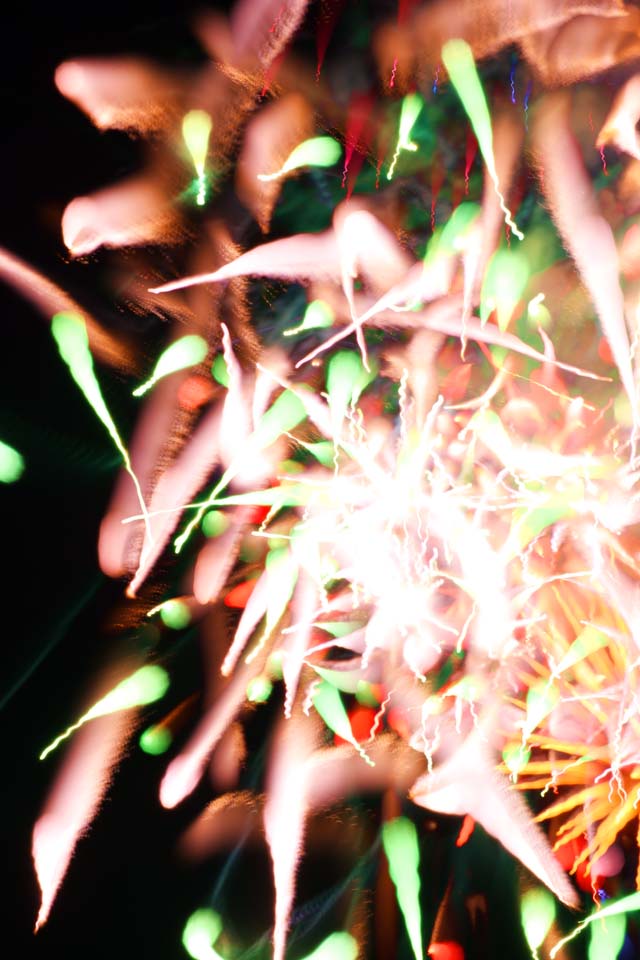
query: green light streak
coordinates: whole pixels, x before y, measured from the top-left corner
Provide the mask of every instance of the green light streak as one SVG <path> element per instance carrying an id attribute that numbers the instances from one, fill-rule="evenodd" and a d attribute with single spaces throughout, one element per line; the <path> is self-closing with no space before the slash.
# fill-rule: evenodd
<path id="1" fill-rule="evenodd" d="M 513 220 L 500 191 L 493 150 L 493 137 L 490 113 L 481 83 L 476 69 L 472 51 L 468 44 L 463 39 L 453 39 L 444 44 L 442 51 L 442 62 L 470 120 L 482 154 L 507 224 L 518 239 L 525 239 Z"/>
<path id="2" fill-rule="evenodd" d="M 201 363 L 206 357 L 208 350 L 207 342 L 198 335 L 187 335 L 174 342 L 162 353 L 157 362 L 151 377 L 144 383 L 133 391 L 133 396 L 140 397 L 150 390 L 161 378 L 178 371 Z"/>
<path id="3" fill-rule="evenodd" d="M 123 460 L 124 466 L 134 484 L 144 520 L 149 541 L 153 542 L 148 514 L 139 482 L 132 468 L 128 452 L 121 439 L 103 398 L 94 370 L 93 358 L 89 348 L 89 342 L 85 322 L 79 314 L 63 312 L 53 316 L 51 328 L 61 356 L 69 368 L 73 378 L 94 411 L 107 430 Z"/>
<path id="4" fill-rule="evenodd" d="M 623 914 L 640 911 L 640 892 L 636 892 L 618 900 L 608 902 L 606 906 L 598 909 L 578 924 L 572 933 L 558 942 L 549 953 L 550 960 L 554 960 L 556 956 L 565 945 L 579 935 L 587 926 L 595 921 L 603 920 Z M 611 960 L 611 953 L 606 959 Z"/>
<path id="5" fill-rule="evenodd" d="M 414 125 L 424 105 L 422 97 L 417 93 L 411 93 L 404 97 L 401 108 L 397 146 L 387 175 L 387 181 L 392 179 L 397 161 L 401 152 L 405 150 L 411 152 L 417 151 L 418 145 L 409 139 Z"/>
<path id="6" fill-rule="evenodd" d="M 164 754 L 170 748 L 173 738 L 171 732 L 168 728 L 161 726 L 151 726 L 142 733 L 139 739 L 139 745 L 142 750 L 149 755 L 156 756 Z"/>
<path id="7" fill-rule="evenodd" d="M 44 760 L 57 746 L 74 732 L 90 720 L 123 710 L 152 703 L 163 697 L 170 683 L 169 676 L 163 668 L 157 665 L 148 665 L 141 668 L 118 684 L 104 697 L 90 708 L 90 710 L 51 743 L 40 755 L 39 759 Z"/>
<path id="8" fill-rule="evenodd" d="M 321 136 L 305 140 L 297 146 L 288 157 L 281 169 L 271 174 L 258 174 L 257 178 L 264 182 L 272 181 L 287 173 L 304 166 L 321 167 L 329 167 L 334 165 L 341 156 L 342 149 L 339 143 L 333 137 Z"/>
<path id="9" fill-rule="evenodd" d="M 362 758 L 370 767 L 375 765 L 355 738 L 353 734 L 348 716 L 338 689 L 324 679 L 319 683 L 312 696 L 314 707 L 328 728 L 334 733 L 354 746 Z"/>
<path id="10" fill-rule="evenodd" d="M 356 960 L 359 953 L 358 944 L 354 937 L 346 932 L 337 932 L 332 934 L 327 938 L 310 954 L 303 958 L 303 960 Z"/>
<path id="11" fill-rule="evenodd" d="M 306 308 L 302 322 L 296 327 L 283 331 L 283 336 L 291 336 L 309 330 L 329 327 L 333 324 L 335 317 L 334 312 L 330 306 L 322 300 L 318 299 L 309 303 Z"/>
<path id="12" fill-rule="evenodd" d="M 4 442 L 0 441 L 0 482 L 9 484 L 18 480 L 24 471 L 25 465 L 24 459 L 20 453 L 12 447 Z"/>
<path id="13" fill-rule="evenodd" d="M 610 641 L 608 637 L 599 630 L 592 626 L 587 625 L 581 632 L 576 639 L 570 646 L 567 652 L 557 665 L 554 671 L 554 675 L 559 675 L 586 658 L 592 653 L 609 645 Z"/>
<path id="14" fill-rule="evenodd" d="M 222 930 L 222 921 L 219 915 L 209 908 L 201 908 L 193 913 L 188 919 L 183 931 L 182 938 L 183 945 L 188 954 L 195 960 L 223 960 L 213 947 L 213 943 L 218 939 Z"/>
<path id="15" fill-rule="evenodd" d="M 538 887 L 526 891 L 521 898 L 520 905 L 521 922 L 525 936 L 533 957 L 537 960 L 537 950 L 543 943 L 555 918 L 556 908 L 554 896 L 546 889 Z"/>
<path id="16" fill-rule="evenodd" d="M 423 945 L 421 927 L 420 894 L 420 877 L 419 873 L 420 857 L 416 828 L 408 818 L 400 817 L 385 823 L 382 828 L 382 838 L 384 850 L 388 861 L 390 875 L 396 889 L 397 900 L 404 919 L 412 949 L 416 960 L 423 960 Z"/>

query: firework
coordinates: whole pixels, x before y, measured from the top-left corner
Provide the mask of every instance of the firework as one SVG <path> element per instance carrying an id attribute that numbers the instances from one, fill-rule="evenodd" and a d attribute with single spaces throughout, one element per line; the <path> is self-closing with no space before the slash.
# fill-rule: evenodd
<path id="1" fill-rule="evenodd" d="M 103 130 L 123 130 L 152 142 L 142 173 L 70 202 L 62 216 L 62 237 L 71 258 L 122 250 L 136 259 L 120 301 L 163 320 L 167 335 L 136 352 L 47 280 L 9 254 L 0 256 L 0 272 L 49 316 L 61 360 L 112 441 L 123 467 L 97 538 L 100 567 L 125 581 L 121 617 L 135 633 L 155 630 L 147 662 L 131 655 L 104 677 L 91 707 L 41 754 L 72 738 L 33 834 L 33 857 L 43 897 L 35 928 L 46 922 L 77 843 L 97 812 L 125 745 L 151 708 L 139 741 L 144 753 L 168 756 L 158 795 L 163 808 L 177 807 L 199 787 L 215 794 L 182 840 L 184 856 L 198 860 L 250 839 L 267 845 L 274 877 L 273 927 L 257 950 L 282 960 L 301 923 L 296 908 L 298 865 L 346 798 L 367 794 L 383 797 L 374 834 L 363 824 L 345 846 L 356 865 L 325 910 L 341 928 L 316 939 L 307 960 L 384 954 L 386 941 L 370 917 L 403 914 L 406 955 L 461 959 L 482 934 L 486 895 L 475 890 L 463 901 L 453 859 L 432 907 L 421 864 L 449 818 L 458 818 L 453 858 L 464 858 L 484 831 L 522 867 L 519 944 L 535 957 L 567 955 L 589 930 L 589 956 L 615 955 L 638 936 L 631 920 L 640 887 L 638 805 L 640 801 L 638 475 L 637 101 L 638 11 L 613 2 L 574 3 L 400 3 L 397 19 L 348 14 L 341 4 L 239 0 L 230 17 L 202 16 L 193 26 L 207 61 L 176 73 L 138 60 L 75 60 L 59 66 L 55 84 Z M 215 896 L 185 919 L 183 947 L 195 960 L 239 957 L 252 948 L 242 931 L 230 933 Z M 126 445 L 93 357 L 127 374 L 141 411 Z M 185 643 L 200 637 L 203 653 L 202 703 L 169 685 Z M 365 29 L 382 85 L 342 76 L 352 37 L 341 21 Z M 18 482 L 29 457 L 2 443 L 2 480 Z M 305 29 L 317 29 L 317 63 L 304 60 Z M 271 718 L 256 750 L 248 730 L 259 715 Z M 610 89 L 583 82 L 615 66 Z M 157 639 L 163 630 L 182 639 L 170 653 Z"/>

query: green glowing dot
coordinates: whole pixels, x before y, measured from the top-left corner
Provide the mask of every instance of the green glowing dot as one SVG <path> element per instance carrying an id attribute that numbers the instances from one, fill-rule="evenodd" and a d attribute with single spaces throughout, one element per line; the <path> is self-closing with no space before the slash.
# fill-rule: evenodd
<path id="1" fill-rule="evenodd" d="M 250 702 L 261 703 L 266 702 L 269 698 L 273 690 L 273 686 L 269 678 L 263 675 L 252 679 L 247 686 L 246 694 L 247 698 Z"/>
<path id="2" fill-rule="evenodd" d="M 346 932 L 337 932 L 332 934 L 327 938 L 310 954 L 306 956 L 303 960 L 356 960 L 359 954 L 358 944 L 354 937 Z"/>
<path id="3" fill-rule="evenodd" d="M 207 537 L 212 538 L 219 536 L 227 530 L 229 522 L 224 512 L 216 510 L 210 510 L 204 516 L 202 522 L 202 528 L 203 532 Z"/>
<path id="4" fill-rule="evenodd" d="M 0 482 L 7 483 L 12 483 L 18 480 L 24 471 L 25 464 L 22 455 L 12 447 L 4 442 L 0 441 Z"/>
<path id="5" fill-rule="evenodd" d="M 183 945 L 188 954 L 195 960 L 212 960 L 220 956 L 213 948 L 213 944 L 218 938 L 222 930 L 222 921 L 218 914 L 209 908 L 201 908 L 193 913 L 188 919 L 183 931 L 182 940 Z"/>
<path id="6" fill-rule="evenodd" d="M 140 397 L 150 390 L 158 380 L 177 371 L 199 364 L 205 359 L 209 348 L 206 341 L 198 335 L 187 335 L 175 341 L 167 347 L 159 357 L 151 377 L 144 383 L 133 391 L 133 396 Z"/>
<path id="7" fill-rule="evenodd" d="M 151 726 L 144 731 L 141 735 L 139 741 L 140 748 L 147 754 L 155 756 L 165 753 L 170 746 L 173 738 L 171 732 L 168 728 L 161 726 Z"/>
<path id="8" fill-rule="evenodd" d="M 51 325 L 52 334 L 57 344 L 60 355 L 69 368 L 72 376 L 85 398 L 107 430 L 123 460 L 125 468 L 133 482 L 145 521 L 148 536 L 151 537 L 149 521 L 144 498 L 139 482 L 132 468 L 129 456 L 103 398 L 100 386 L 95 374 L 92 356 L 89 347 L 88 335 L 83 317 L 75 313 L 62 312 L 54 315 Z"/>
<path id="9" fill-rule="evenodd" d="M 553 895 L 543 887 L 536 887 L 525 892 L 521 899 L 520 908 L 522 925 L 528 945 L 532 951 L 536 951 L 543 943 L 554 921 L 556 909 Z"/>
<path id="10" fill-rule="evenodd" d="M 326 680 L 322 680 L 313 692 L 313 705 L 326 725 L 332 732 L 353 745 L 361 756 L 370 766 L 374 765 L 354 736 L 348 715 L 341 697 L 339 690 Z"/>
<path id="11" fill-rule="evenodd" d="M 382 830 L 383 847 L 389 864 L 389 872 L 395 887 L 399 906 L 403 916 L 414 955 L 417 960 L 422 960 L 423 954 L 420 901 L 420 878 L 419 871 L 420 859 L 417 832 L 414 823 L 403 816 L 384 823 Z"/>
<path id="12" fill-rule="evenodd" d="M 229 375 L 227 365 L 223 354 L 219 353 L 215 358 L 211 368 L 212 375 L 216 381 L 226 388 L 229 386 Z"/>
<path id="13" fill-rule="evenodd" d="M 166 602 L 162 607 L 160 611 L 160 616 L 164 624 L 169 628 L 175 630 L 181 630 L 188 626 L 191 621 L 191 614 L 188 605 L 182 600 L 173 599 Z"/>

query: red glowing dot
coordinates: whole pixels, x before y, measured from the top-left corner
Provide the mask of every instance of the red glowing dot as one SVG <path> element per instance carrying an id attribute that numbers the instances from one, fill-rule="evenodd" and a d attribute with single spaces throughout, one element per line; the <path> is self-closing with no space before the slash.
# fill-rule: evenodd
<path id="1" fill-rule="evenodd" d="M 228 592 L 224 599 L 225 606 L 236 609 L 243 609 L 246 605 L 257 583 L 257 579 L 252 579 L 239 584 Z"/>
<path id="2" fill-rule="evenodd" d="M 598 355 L 603 362 L 609 365 L 614 365 L 614 359 L 608 342 L 605 337 L 601 337 L 598 343 Z"/>
<path id="3" fill-rule="evenodd" d="M 472 370 L 473 364 L 459 364 L 452 369 L 447 375 L 441 385 L 440 391 L 445 400 L 449 403 L 456 403 L 463 399 L 467 390 Z"/>
<path id="4" fill-rule="evenodd" d="M 207 379 L 198 375 L 191 375 L 181 385 L 178 391 L 178 401 L 181 406 L 188 410 L 196 410 L 205 404 L 212 398 L 214 391 L 214 385 Z"/>
<path id="5" fill-rule="evenodd" d="M 450 941 L 432 943 L 429 947 L 427 953 L 434 960 L 464 960 L 464 953 L 463 948 L 456 942 Z"/>
<path id="6" fill-rule="evenodd" d="M 468 813 L 464 818 L 460 832 L 456 840 L 456 846 L 459 847 L 463 846 L 469 839 L 475 827 L 475 821 Z"/>
<path id="7" fill-rule="evenodd" d="M 354 737 L 359 743 L 368 740 L 372 728 L 375 720 L 376 712 L 375 708 L 358 705 L 349 710 L 348 714 L 351 727 Z M 348 742 L 335 733 L 333 742 L 337 745 L 343 744 Z"/>

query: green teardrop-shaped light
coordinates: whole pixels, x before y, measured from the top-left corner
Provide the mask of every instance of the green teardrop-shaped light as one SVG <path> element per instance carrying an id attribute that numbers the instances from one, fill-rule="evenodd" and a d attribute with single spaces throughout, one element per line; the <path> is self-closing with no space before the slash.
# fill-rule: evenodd
<path id="1" fill-rule="evenodd" d="M 183 117 L 182 130 L 183 138 L 193 162 L 196 172 L 200 178 L 204 175 L 210 135 L 212 127 L 212 119 L 205 110 L 191 110 Z"/>
<path id="2" fill-rule="evenodd" d="M 555 899 L 549 891 L 541 887 L 537 887 L 526 891 L 521 898 L 520 905 L 521 922 L 527 943 L 534 954 L 543 943 L 554 921 L 556 912 Z"/>
<path id="3" fill-rule="evenodd" d="M 40 755 L 40 760 L 45 759 L 59 744 L 87 722 L 93 719 L 123 710 L 146 705 L 162 698 L 168 689 L 170 681 L 168 673 L 160 665 L 145 665 L 119 683 L 75 723 L 49 745 Z"/>
<path id="4" fill-rule="evenodd" d="M 198 335 L 187 335 L 171 343 L 160 356 L 150 378 L 144 383 L 133 391 L 133 396 L 140 397 L 150 390 L 161 378 L 178 371 L 201 363 L 206 357 L 208 350 L 208 346 L 205 340 Z"/>
<path id="5" fill-rule="evenodd" d="M 303 960 L 356 960 L 359 954 L 359 949 L 358 944 L 354 937 L 346 932 L 335 932 L 325 939 L 314 951 L 303 958 Z"/>
<path id="6" fill-rule="evenodd" d="M 133 482 L 145 521 L 148 537 L 152 540 L 150 524 L 142 491 L 138 480 L 132 468 L 128 452 L 122 441 L 104 400 L 94 369 L 93 358 L 89 348 L 89 341 L 85 321 L 81 315 L 70 312 L 60 312 L 52 318 L 51 329 L 61 357 L 68 366 L 72 376 L 85 398 L 107 430 L 114 444 L 122 457 L 125 468 Z"/>
<path id="7" fill-rule="evenodd" d="M 413 127 L 424 105 L 424 101 L 419 93 L 410 93 L 403 98 L 400 115 L 398 139 L 396 148 L 387 176 L 388 181 L 392 179 L 397 161 L 402 150 L 413 152 L 417 151 L 417 145 L 410 138 Z"/>
<path id="8" fill-rule="evenodd" d="M 523 240 L 523 235 L 515 224 L 500 192 L 493 149 L 493 133 L 489 109 L 476 67 L 472 51 L 469 45 L 463 39 L 452 39 L 444 44 L 442 51 L 442 62 L 470 120 L 481 152 L 498 197 L 507 224 L 518 239 Z"/>
<path id="9" fill-rule="evenodd" d="M 335 317 L 334 311 L 326 302 L 320 299 L 316 299 L 307 305 L 302 322 L 296 327 L 284 331 L 284 336 L 291 336 L 309 330 L 329 327 L 333 324 Z"/>
<path id="10" fill-rule="evenodd" d="M 415 960 L 423 960 L 422 923 L 420 900 L 420 862 L 419 847 L 416 828 L 412 821 L 404 817 L 399 817 L 384 823 L 382 830 L 382 842 L 389 866 L 389 873 L 396 889 L 397 900 L 404 919 Z"/>
<path id="11" fill-rule="evenodd" d="M 226 361 L 223 354 L 219 353 L 215 358 L 212 365 L 211 370 L 212 375 L 216 381 L 226 388 L 229 386 L 229 375 Z"/>
<path id="12" fill-rule="evenodd" d="M 320 136 L 305 140 L 295 147 L 280 170 L 270 174 L 258 174 L 258 180 L 267 181 L 275 179 L 287 173 L 305 166 L 318 167 L 328 167 L 334 165 L 340 157 L 342 152 L 341 146 L 334 138 L 326 136 Z"/>
<path id="13" fill-rule="evenodd" d="M 185 925 L 182 936 L 182 943 L 187 953 L 195 960 L 223 960 L 215 950 L 213 946 L 222 931 L 222 921 L 219 915 L 209 908 L 201 908 L 192 914 Z"/>
<path id="14" fill-rule="evenodd" d="M 349 350 L 342 350 L 331 356 L 328 362 L 326 370 L 326 383 L 329 405 L 334 423 L 339 427 L 349 407 L 357 402 L 362 392 L 375 378 L 377 371 L 375 364 L 371 360 L 369 372 L 363 365 L 360 354 Z"/>

